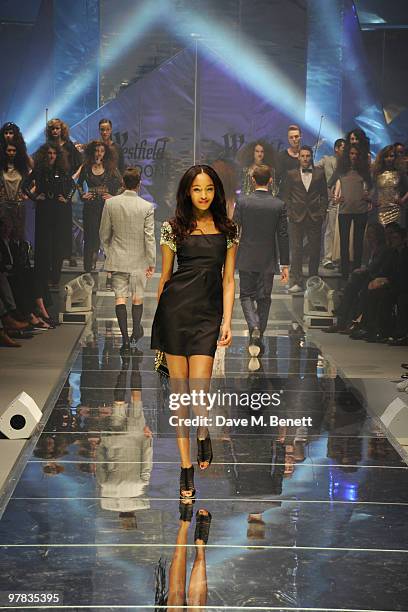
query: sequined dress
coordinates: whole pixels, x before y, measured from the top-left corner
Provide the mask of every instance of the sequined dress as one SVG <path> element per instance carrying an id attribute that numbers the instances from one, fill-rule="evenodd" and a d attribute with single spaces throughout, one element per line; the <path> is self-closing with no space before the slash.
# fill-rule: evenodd
<path id="1" fill-rule="evenodd" d="M 398 198 L 404 195 L 407 189 L 406 180 L 397 170 L 386 170 L 377 176 L 376 183 L 377 199 L 378 221 L 383 225 L 387 225 L 392 222 L 401 223 L 401 206 L 395 203 Z"/>
<path id="2" fill-rule="evenodd" d="M 222 272 L 227 250 L 238 242 L 238 238 L 231 240 L 223 234 L 192 234 L 180 245 L 176 245 L 171 226 L 167 221 L 162 224 L 160 244 L 165 244 L 177 254 L 178 268 L 164 286 L 153 321 L 151 341 L 151 348 L 173 355 L 205 355 L 214 356 L 223 315 L 223 297 Z"/>

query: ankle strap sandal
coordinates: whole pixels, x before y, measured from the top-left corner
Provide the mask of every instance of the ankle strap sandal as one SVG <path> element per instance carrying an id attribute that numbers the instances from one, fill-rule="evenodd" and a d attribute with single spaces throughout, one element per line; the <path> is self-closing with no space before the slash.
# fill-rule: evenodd
<path id="1" fill-rule="evenodd" d="M 208 433 L 207 436 L 204 440 L 197 439 L 197 462 L 200 468 L 200 463 L 207 462 L 209 467 L 213 459 L 213 455 L 211 439 Z"/>
<path id="2" fill-rule="evenodd" d="M 194 497 L 196 492 L 194 485 L 194 467 L 190 466 L 189 468 L 181 468 L 180 479 L 180 499 L 190 499 Z M 190 495 L 184 494 L 188 491 L 192 491 Z"/>
<path id="3" fill-rule="evenodd" d="M 198 540 L 198 539 L 202 540 L 206 545 L 208 541 L 209 533 L 212 517 L 211 513 L 205 514 L 201 514 L 199 509 L 196 513 L 196 524 L 194 537 L 194 541 Z"/>

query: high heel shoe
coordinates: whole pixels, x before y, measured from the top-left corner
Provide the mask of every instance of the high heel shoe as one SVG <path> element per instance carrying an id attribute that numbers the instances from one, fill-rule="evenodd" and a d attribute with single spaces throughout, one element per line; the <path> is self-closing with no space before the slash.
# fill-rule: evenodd
<path id="1" fill-rule="evenodd" d="M 8 347 L 13 348 L 18 348 L 22 345 L 16 342 L 2 329 L 0 329 L 0 346 Z"/>
<path id="2" fill-rule="evenodd" d="M 196 524 L 194 536 L 194 543 L 198 540 L 202 540 L 206 545 L 208 541 L 209 533 L 212 517 L 211 513 L 207 511 L 207 514 L 201 514 L 202 510 L 198 510 L 196 513 Z"/>
<path id="3" fill-rule="evenodd" d="M 190 466 L 189 468 L 181 468 L 180 479 L 180 499 L 190 499 L 194 498 L 196 491 L 194 487 L 194 467 Z M 184 493 L 191 490 L 191 495 L 187 495 Z"/>
<path id="4" fill-rule="evenodd" d="M 180 502 L 179 507 L 180 517 L 180 521 L 189 522 L 191 522 L 193 514 L 193 506 L 195 502 L 195 499 L 191 499 L 191 503 L 188 503 Z"/>
<path id="5" fill-rule="evenodd" d="M 211 439 L 207 432 L 207 437 L 203 440 L 197 439 L 197 462 L 201 470 L 207 469 L 210 465 L 213 459 L 213 455 Z M 208 462 L 207 468 L 201 468 L 199 464 L 204 462 Z"/>

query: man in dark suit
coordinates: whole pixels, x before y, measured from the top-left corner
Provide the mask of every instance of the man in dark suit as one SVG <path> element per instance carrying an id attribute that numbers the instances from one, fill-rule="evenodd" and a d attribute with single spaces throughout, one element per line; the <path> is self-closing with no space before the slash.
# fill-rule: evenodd
<path id="1" fill-rule="evenodd" d="M 302 272 L 303 254 L 303 238 L 307 237 L 309 249 L 309 276 L 318 275 L 320 256 L 322 225 L 328 206 L 328 193 L 324 170 L 313 166 L 313 150 L 307 146 L 302 146 L 299 153 L 299 169 L 288 170 L 283 197 L 287 207 L 289 222 L 289 231 L 291 255 L 290 282 L 289 292 L 294 293 L 303 291 L 303 276 Z"/>
<path id="2" fill-rule="evenodd" d="M 268 187 L 271 181 L 271 170 L 267 165 L 256 166 L 253 172 L 253 180 L 255 191 L 249 195 L 240 198 L 236 205 L 234 213 L 234 221 L 240 226 L 241 234 L 237 257 L 237 267 L 240 279 L 240 300 L 250 333 L 249 351 L 252 357 L 257 357 L 260 351 L 260 344 L 267 325 L 271 301 L 271 295 L 277 260 L 276 245 L 278 241 L 281 270 L 281 281 L 286 283 L 288 279 L 289 249 L 285 203 L 269 194 Z"/>

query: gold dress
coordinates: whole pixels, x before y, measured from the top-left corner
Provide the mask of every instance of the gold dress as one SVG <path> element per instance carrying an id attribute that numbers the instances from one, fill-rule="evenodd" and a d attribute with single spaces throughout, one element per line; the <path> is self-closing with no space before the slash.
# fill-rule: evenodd
<path id="1" fill-rule="evenodd" d="M 378 222 L 385 226 L 392 222 L 401 223 L 401 207 L 396 203 L 400 196 L 400 190 L 401 174 L 396 170 L 386 170 L 377 176 L 376 182 L 378 217 Z"/>

